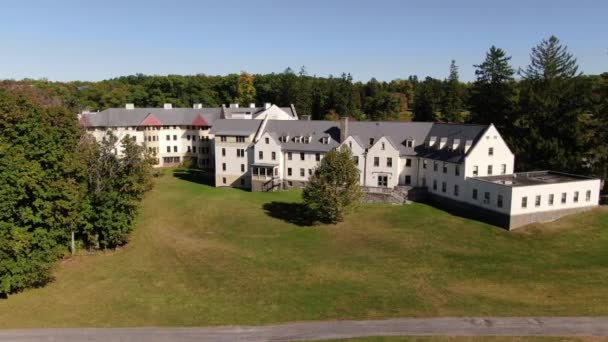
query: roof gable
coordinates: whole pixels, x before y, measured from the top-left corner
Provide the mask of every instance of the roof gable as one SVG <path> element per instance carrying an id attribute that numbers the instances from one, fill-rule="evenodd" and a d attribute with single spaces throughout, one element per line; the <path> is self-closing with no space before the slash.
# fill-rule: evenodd
<path id="1" fill-rule="evenodd" d="M 142 126 L 161 126 L 162 124 L 154 114 L 150 113 L 149 113 L 140 124 Z"/>
<path id="2" fill-rule="evenodd" d="M 202 114 L 198 114 L 196 118 L 193 120 L 191 124 L 194 126 L 209 126 L 209 125 L 205 119 L 200 115 Z"/>

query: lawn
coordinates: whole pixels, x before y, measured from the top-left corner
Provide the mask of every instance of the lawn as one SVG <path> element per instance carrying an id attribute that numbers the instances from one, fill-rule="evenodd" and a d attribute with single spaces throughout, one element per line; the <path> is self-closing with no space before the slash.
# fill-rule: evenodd
<path id="1" fill-rule="evenodd" d="M 517 232 L 510 232 L 482 223 L 455 216 L 423 204 L 399 206 L 365 204 L 338 225 L 308 227 L 286 213 L 298 210 L 299 192 L 252 193 L 240 190 L 215 188 L 197 182 L 197 178 L 186 175 L 176 177 L 170 168 L 144 200 L 130 243 L 119 250 L 95 254 L 84 253 L 58 263 L 54 282 L 42 288 L 29 290 L 0 301 L 0 328 L 86 326 L 192 326 L 238 324 L 257 324 L 303 320 L 486 315 L 608 315 L 608 209 L 599 209 L 547 224 L 538 224 Z"/>

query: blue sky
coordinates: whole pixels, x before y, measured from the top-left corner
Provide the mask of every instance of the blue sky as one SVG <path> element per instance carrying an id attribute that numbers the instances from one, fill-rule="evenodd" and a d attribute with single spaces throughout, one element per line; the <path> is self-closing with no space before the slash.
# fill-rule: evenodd
<path id="1" fill-rule="evenodd" d="M 309 73 L 324 76 L 350 72 L 356 80 L 405 78 L 411 74 L 443 78 L 447 76 L 450 60 L 456 59 L 462 80 L 474 79 L 474 65 L 481 62 L 488 48 L 493 44 L 506 50 L 515 68 L 528 65 L 530 49 L 542 39 L 555 33 L 577 58 L 583 73 L 592 74 L 608 71 L 608 0 L 539 0 L 383 1 L 310 0 L 210 1 L 130 1 L 126 0 L 52 1 L 3 0 L 0 12 L 0 79 L 45 78 L 52 80 L 99 80 L 127 74 L 218 74 L 237 73 L 243 70 L 255 73 L 281 72 L 289 66 L 296 70 L 304 64 Z"/>

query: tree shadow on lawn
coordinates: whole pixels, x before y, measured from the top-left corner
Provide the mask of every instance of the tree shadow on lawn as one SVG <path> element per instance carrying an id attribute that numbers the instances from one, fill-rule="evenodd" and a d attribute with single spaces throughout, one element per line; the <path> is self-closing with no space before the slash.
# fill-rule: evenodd
<path id="1" fill-rule="evenodd" d="M 315 221 L 308 209 L 303 203 L 296 203 L 280 202 L 272 201 L 274 202 L 265 203 L 263 206 L 265 213 L 270 216 L 284 221 L 293 224 L 303 227 L 306 226 L 314 226 Z"/>
<path id="2" fill-rule="evenodd" d="M 177 178 L 195 183 L 211 186 L 215 186 L 214 185 L 215 180 L 213 174 L 202 170 L 190 168 L 185 168 L 181 169 L 177 169 L 173 171 L 173 176 Z"/>

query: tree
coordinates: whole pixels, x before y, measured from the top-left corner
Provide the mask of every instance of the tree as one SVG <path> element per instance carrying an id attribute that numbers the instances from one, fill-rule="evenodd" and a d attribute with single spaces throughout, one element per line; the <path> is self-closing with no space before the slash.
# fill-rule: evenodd
<path id="1" fill-rule="evenodd" d="M 520 161 L 527 169 L 540 168 L 552 168 L 569 172 L 583 172 L 584 164 L 584 139 L 583 114 L 587 106 L 586 99 L 590 91 L 588 82 L 582 78 L 575 76 L 578 69 L 576 61 L 564 46 L 560 45 L 558 39 L 553 36 L 545 40 L 532 49 L 531 63 L 523 74 L 524 78 L 520 83 L 520 112 L 517 124 L 518 128 L 522 130 L 520 144 L 517 148 L 522 154 Z"/>
<path id="2" fill-rule="evenodd" d="M 484 61 L 480 64 L 475 66 L 476 81 L 474 83 L 471 92 L 470 102 L 471 114 L 471 122 L 478 124 L 494 124 L 500 132 L 507 137 L 513 136 L 514 129 L 513 126 L 516 119 L 517 109 L 516 86 L 513 78 L 514 70 L 509 64 L 510 57 L 501 49 L 491 45 Z"/>
<path id="3" fill-rule="evenodd" d="M 414 121 L 421 121 L 432 122 L 437 120 L 439 105 L 439 101 L 441 98 L 442 87 L 443 85 L 441 81 L 427 76 L 423 82 L 418 82 L 415 89 L 414 104 L 413 112 L 414 116 Z"/>
<path id="4" fill-rule="evenodd" d="M 453 59 L 450 65 L 450 70 L 448 78 L 443 82 L 443 93 L 441 103 L 441 115 L 442 119 L 448 122 L 461 122 L 461 112 L 463 108 L 463 104 L 461 99 L 458 69 Z"/>
<path id="5" fill-rule="evenodd" d="M 238 93 L 237 102 L 243 106 L 247 106 L 251 103 L 256 103 L 256 89 L 254 86 L 254 79 L 253 75 L 247 73 L 246 71 L 242 71 L 240 76 L 238 80 Z"/>
<path id="6" fill-rule="evenodd" d="M 543 39 L 537 46 L 533 48 L 530 56 L 531 62 L 529 66 L 524 70 L 520 71 L 523 77 L 529 80 L 542 80 L 549 81 L 558 78 L 571 78 L 577 75 L 578 67 L 576 58 L 567 51 L 567 46 L 562 45 L 557 37 L 552 35 L 547 39 Z"/>
<path id="7" fill-rule="evenodd" d="M 361 199 L 361 193 L 359 183 L 359 171 L 354 163 L 350 150 L 345 147 L 339 150 L 333 150 L 326 154 L 319 166 L 314 172 L 303 192 L 303 199 L 305 204 L 314 218 L 322 222 L 332 223 L 336 223 L 343 220 L 345 212 L 353 207 Z"/>

